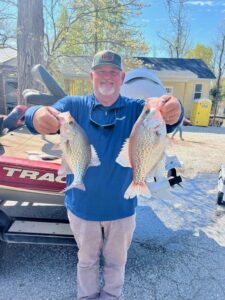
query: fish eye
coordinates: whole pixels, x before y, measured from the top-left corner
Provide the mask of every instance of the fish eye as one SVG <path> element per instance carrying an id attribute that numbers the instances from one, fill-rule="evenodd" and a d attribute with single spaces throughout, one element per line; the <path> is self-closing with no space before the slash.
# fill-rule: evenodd
<path id="1" fill-rule="evenodd" d="M 73 125 L 73 121 L 69 121 L 69 125 Z"/>
<path id="2" fill-rule="evenodd" d="M 146 116 L 148 113 L 149 115 L 150 109 L 147 109 L 145 112 Z"/>

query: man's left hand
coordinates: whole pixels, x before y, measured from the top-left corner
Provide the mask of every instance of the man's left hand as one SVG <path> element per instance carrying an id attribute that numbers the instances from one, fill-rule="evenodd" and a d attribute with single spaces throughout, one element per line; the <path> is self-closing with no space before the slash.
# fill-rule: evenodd
<path id="1" fill-rule="evenodd" d="M 176 97 L 169 95 L 164 95 L 160 97 L 159 96 L 157 106 L 158 107 L 166 123 L 166 124 L 171 125 L 175 124 L 178 121 L 181 114 L 181 105 L 179 101 Z"/>

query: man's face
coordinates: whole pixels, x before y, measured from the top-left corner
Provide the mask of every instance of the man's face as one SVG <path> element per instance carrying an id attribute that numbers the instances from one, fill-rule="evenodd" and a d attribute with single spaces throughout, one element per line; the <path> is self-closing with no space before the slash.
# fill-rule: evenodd
<path id="1" fill-rule="evenodd" d="M 91 71 L 91 79 L 92 77 L 94 91 L 97 97 L 101 99 L 103 97 L 109 97 L 116 100 L 119 94 L 121 85 L 122 85 L 124 79 L 125 73 L 119 69 L 113 66 L 109 65 L 104 65 L 97 67 Z"/>

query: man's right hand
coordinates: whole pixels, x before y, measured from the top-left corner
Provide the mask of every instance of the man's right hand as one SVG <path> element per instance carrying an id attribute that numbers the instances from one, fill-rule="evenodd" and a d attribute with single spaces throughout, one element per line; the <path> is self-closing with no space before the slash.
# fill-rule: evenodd
<path id="1" fill-rule="evenodd" d="M 47 106 L 43 106 L 45 107 L 42 107 L 35 112 L 33 118 L 33 125 L 36 130 L 37 131 L 41 134 L 48 134 L 55 133 L 59 130 L 60 126 L 59 119 L 58 121 L 57 116 L 60 112 L 53 108 L 54 107 Z"/>

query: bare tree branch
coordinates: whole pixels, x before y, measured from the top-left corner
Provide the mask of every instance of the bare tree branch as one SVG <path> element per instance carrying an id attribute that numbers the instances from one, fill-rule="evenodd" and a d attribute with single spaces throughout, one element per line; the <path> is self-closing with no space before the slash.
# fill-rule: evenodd
<path id="1" fill-rule="evenodd" d="M 168 16 L 170 24 L 171 24 L 172 30 L 174 33 L 173 35 L 169 35 L 164 33 L 162 34 L 158 34 L 159 38 L 163 40 L 166 43 L 167 47 L 170 57 L 177 57 L 175 58 L 183 57 L 186 51 L 188 38 L 188 27 L 185 18 L 185 2 L 188 0 L 165 0 L 165 2 L 168 12 Z"/>

